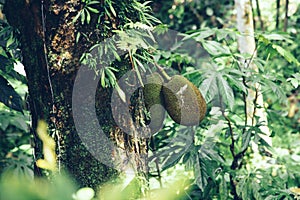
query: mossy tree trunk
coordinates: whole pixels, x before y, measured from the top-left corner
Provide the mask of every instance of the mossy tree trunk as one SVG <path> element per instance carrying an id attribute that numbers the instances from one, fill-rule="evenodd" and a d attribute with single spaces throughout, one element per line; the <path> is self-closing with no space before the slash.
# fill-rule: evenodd
<path id="1" fill-rule="evenodd" d="M 75 24 L 72 20 L 85 5 L 79 0 L 6 0 L 4 11 L 9 23 L 20 31 L 21 48 L 23 56 L 23 61 L 28 81 L 30 110 L 32 115 L 32 127 L 33 133 L 36 137 L 36 130 L 38 120 L 44 120 L 48 123 L 50 135 L 54 137 L 57 144 L 58 164 L 59 168 L 68 171 L 75 179 L 80 186 L 89 186 L 95 188 L 117 174 L 116 170 L 108 167 L 100 162 L 92 156 L 82 143 L 76 131 L 72 115 L 72 90 L 77 71 L 80 67 L 79 59 L 91 46 L 107 37 L 112 35 L 112 31 L 121 27 L 128 20 L 137 21 L 138 19 L 137 11 L 133 7 L 134 0 L 117 1 L 113 2 L 115 10 L 118 14 L 116 18 L 108 17 L 105 13 L 105 1 L 100 1 L 96 6 L 100 13 L 93 14 L 89 24 L 81 24 L 79 19 Z M 107 136 L 114 140 L 122 138 L 124 144 L 130 143 L 130 139 L 115 125 L 110 108 L 111 89 L 107 89 L 99 88 L 96 99 L 98 99 L 96 106 L 99 122 Z M 134 148 L 128 150 L 143 158 L 147 157 L 147 148 L 146 141 L 142 140 L 138 154 Z M 37 159 L 42 157 L 41 142 L 35 137 L 35 155 Z M 134 166 L 135 170 L 147 168 L 145 162 L 137 163 L 135 162 Z M 87 38 L 83 37 L 76 43 L 76 35 L 79 31 L 89 37 Z M 35 165 L 35 175 L 42 175 L 41 170 Z M 121 70 L 128 70 L 131 65 L 127 62 L 127 67 Z M 102 26 L 96 26 L 98 22 Z M 100 22 L 97 21 L 100 15 Z M 140 94 L 136 94 L 138 99 Z M 134 160 L 139 160 L 139 158 L 134 158 Z M 131 145 L 125 145 L 126 148 Z"/>

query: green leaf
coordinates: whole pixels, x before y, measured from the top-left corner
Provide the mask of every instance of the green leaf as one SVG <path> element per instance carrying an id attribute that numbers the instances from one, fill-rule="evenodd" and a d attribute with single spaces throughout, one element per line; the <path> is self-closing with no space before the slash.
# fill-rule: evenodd
<path id="1" fill-rule="evenodd" d="M 270 90 L 274 93 L 276 98 L 282 103 L 286 103 L 287 99 L 285 93 L 282 88 L 283 87 L 281 87 L 272 81 L 270 80 L 265 79 L 267 80 L 264 80 L 264 82 L 262 82 L 266 88 Z"/>
<path id="2" fill-rule="evenodd" d="M 126 102 L 126 95 L 123 90 L 119 87 L 118 83 L 116 83 L 115 88 L 117 91 L 121 99 L 125 104 Z"/>
<path id="3" fill-rule="evenodd" d="M 114 73 L 112 72 L 110 68 L 106 67 L 105 70 L 105 74 L 106 72 L 107 77 L 109 80 L 111 86 L 115 86 L 116 82 L 116 77 Z"/>
<path id="4" fill-rule="evenodd" d="M 4 103 L 7 106 L 13 109 L 22 113 L 23 113 L 22 102 L 22 100 L 20 96 L 19 95 L 9 83 L 5 78 L 0 75 L 0 102 Z"/>
<path id="5" fill-rule="evenodd" d="M 288 41 L 292 41 L 290 40 L 291 38 L 288 34 L 284 33 L 285 34 L 271 33 L 263 33 L 265 34 L 258 35 L 259 40 L 260 39 L 263 38 L 269 40 L 269 41 L 271 40 L 284 41 L 282 40 Z"/>
<path id="6" fill-rule="evenodd" d="M 83 10 L 79 11 L 77 15 L 73 18 L 72 22 L 75 23 L 81 15 L 82 11 Z"/>
<path id="7" fill-rule="evenodd" d="M 197 185 L 200 189 L 201 191 L 205 191 L 204 190 L 208 183 L 208 179 L 209 177 L 207 171 L 207 169 L 211 166 L 206 165 L 206 162 L 202 159 L 200 159 L 198 154 L 196 154 L 195 159 L 194 172 L 195 176 L 195 180 Z"/>
<path id="8" fill-rule="evenodd" d="M 146 72 L 146 70 L 143 64 L 134 56 L 133 58 L 134 60 L 142 70 L 142 71 Z"/>
<path id="9" fill-rule="evenodd" d="M 198 30 L 195 32 L 191 34 L 187 35 L 184 36 L 186 37 L 182 40 L 184 40 L 188 39 L 193 38 L 197 41 L 199 42 L 203 41 L 203 39 L 207 38 L 215 34 L 216 33 L 216 29 L 212 29 L 208 28 L 206 29 Z"/>
<path id="10" fill-rule="evenodd" d="M 226 47 L 222 46 L 222 44 L 218 42 L 214 41 L 203 41 L 202 44 L 204 49 L 207 50 L 208 53 L 214 56 L 216 56 L 222 54 L 226 54 L 224 55 L 230 54 L 230 50 Z"/>
<path id="11" fill-rule="evenodd" d="M 9 48 L 15 41 L 14 37 L 13 36 L 12 34 L 11 37 L 7 40 L 6 47 Z"/>
<path id="12" fill-rule="evenodd" d="M 215 137 L 208 137 L 205 141 L 205 142 L 201 147 L 199 151 L 201 152 L 202 157 L 207 158 L 205 159 L 217 161 L 220 163 L 224 163 L 224 160 L 214 148 L 215 144 Z M 217 130 L 217 127 L 216 128 Z M 206 156 L 203 156 L 204 155 Z"/>
<path id="13" fill-rule="evenodd" d="M 114 16 L 114 17 L 118 17 L 117 16 L 115 9 L 113 7 L 111 2 L 108 3 L 111 11 Z"/>
<path id="14" fill-rule="evenodd" d="M 251 139 L 252 133 L 253 130 L 251 129 L 247 130 L 242 136 L 242 145 L 241 152 L 246 150 L 248 147 Z"/>
<path id="15" fill-rule="evenodd" d="M 134 67 L 135 70 L 138 78 L 140 82 L 142 87 L 144 87 L 144 85 L 141 75 L 139 68 L 137 67 L 137 63 L 141 64 L 141 63 L 137 61 L 138 60 L 133 57 L 133 61 Z"/>
<path id="16" fill-rule="evenodd" d="M 84 24 L 85 20 L 85 11 L 83 10 L 80 15 L 81 17 L 81 24 Z"/>
<path id="17" fill-rule="evenodd" d="M 174 146 L 167 150 L 170 152 L 170 156 L 167 157 L 162 164 L 161 169 L 163 171 L 171 167 L 172 167 L 178 163 L 182 157 L 186 152 L 186 148 L 185 148 L 181 146 L 177 145 L 178 146 Z"/>
<path id="18" fill-rule="evenodd" d="M 288 78 L 287 81 L 291 83 L 295 89 L 299 87 L 298 86 L 300 85 L 300 73 L 297 73 L 292 75 L 294 78 Z"/>
<path id="19" fill-rule="evenodd" d="M 299 62 L 291 53 L 280 46 L 275 44 L 273 44 L 272 47 L 274 49 L 282 56 L 290 63 L 294 63 L 298 65 L 299 67 L 300 63 Z"/>
<path id="20" fill-rule="evenodd" d="M 93 0 L 95 1 L 91 1 L 87 4 L 89 5 L 96 4 L 100 4 L 100 1 L 99 1 Z"/>
<path id="21" fill-rule="evenodd" d="M 231 30 L 225 29 L 217 29 L 216 32 L 216 36 L 218 41 L 220 41 L 228 37 L 232 38 L 233 39 L 237 38 L 236 37 L 236 33 Z"/>
<path id="22" fill-rule="evenodd" d="M 90 13 L 86 10 L 85 11 L 87 16 L 86 17 L 87 24 L 89 24 L 91 19 L 91 17 Z"/>
<path id="23" fill-rule="evenodd" d="M 114 50 L 110 51 L 114 54 L 115 58 L 117 61 L 121 61 L 121 59 L 118 53 L 116 53 L 118 52 Z"/>
<path id="24" fill-rule="evenodd" d="M 219 91 L 220 96 L 221 94 L 222 100 L 223 102 L 229 106 L 230 110 L 232 110 L 234 105 L 234 96 L 232 88 L 229 85 L 227 81 L 223 78 L 222 74 L 218 74 L 217 77 L 217 83 Z"/>
<path id="25" fill-rule="evenodd" d="M 245 93 L 247 93 L 247 90 L 245 86 L 241 80 L 239 81 L 238 82 L 237 77 L 234 77 L 228 74 L 225 74 L 225 75 L 237 88 Z"/>
<path id="26" fill-rule="evenodd" d="M 100 12 L 96 9 L 88 6 L 86 8 L 92 12 L 94 13 L 98 13 Z"/>
<path id="27" fill-rule="evenodd" d="M 206 74 L 207 78 L 201 83 L 200 88 L 199 88 L 204 97 L 207 103 L 208 102 L 209 102 L 214 98 L 218 91 L 217 83 L 216 78 L 216 72 L 214 72 Z"/>
<path id="28" fill-rule="evenodd" d="M 288 78 L 287 81 L 291 83 L 295 89 L 298 88 L 299 85 L 299 81 L 295 78 Z"/>
<path id="29" fill-rule="evenodd" d="M 12 117 L 12 119 L 11 124 L 15 124 L 13 125 L 15 126 L 21 130 L 23 130 L 27 132 L 28 130 L 29 132 L 28 127 L 28 125 L 26 123 L 26 118 L 25 120 L 23 116 L 14 116 L 16 117 Z"/>
<path id="30" fill-rule="evenodd" d="M 105 71 L 103 70 L 101 70 L 101 75 L 100 82 L 101 80 L 101 85 L 104 89 L 106 87 L 105 78 Z"/>
<path id="31" fill-rule="evenodd" d="M 228 198 L 228 186 L 225 178 L 224 176 L 226 175 L 221 176 L 221 177 L 219 189 L 219 192 L 221 200 L 227 200 Z"/>
<path id="32" fill-rule="evenodd" d="M 76 43 L 78 43 L 80 38 L 81 34 L 79 31 L 76 35 Z"/>
<path id="33" fill-rule="evenodd" d="M 3 113 L 0 115 L 0 127 L 4 132 L 9 125 L 10 123 L 11 116 L 7 115 Z"/>

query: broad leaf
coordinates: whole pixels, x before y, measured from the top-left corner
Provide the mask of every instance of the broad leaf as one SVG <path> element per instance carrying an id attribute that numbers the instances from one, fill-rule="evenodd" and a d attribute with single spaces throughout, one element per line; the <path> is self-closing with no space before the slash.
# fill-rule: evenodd
<path id="1" fill-rule="evenodd" d="M 188 39 L 193 38 L 197 41 L 202 41 L 202 40 L 211 36 L 215 34 L 216 30 L 215 29 L 211 29 L 207 28 L 207 29 L 198 30 L 195 32 L 188 35 L 185 35 L 184 39 L 182 40 L 184 40 Z"/>
<path id="2" fill-rule="evenodd" d="M 200 159 L 198 154 L 196 154 L 194 169 L 195 178 L 195 182 L 200 189 L 201 191 L 205 191 L 204 190 L 208 183 L 208 180 L 209 176 L 207 170 L 210 166 L 208 165 L 207 164 L 204 159 Z"/>
<path id="3" fill-rule="evenodd" d="M 282 56 L 290 63 L 294 63 L 298 65 L 299 66 L 300 64 L 298 60 L 293 56 L 293 54 L 281 47 L 281 46 L 273 44 L 272 47 Z"/>
<path id="4" fill-rule="evenodd" d="M 22 100 L 20 96 L 19 95 L 9 83 L 5 78 L 0 75 L 0 102 L 4 103 L 7 106 L 15 110 L 23 113 L 22 102 Z"/>
<path id="5" fill-rule="evenodd" d="M 245 93 L 247 93 L 247 90 L 245 86 L 241 80 L 237 80 L 239 79 L 236 77 L 231 76 L 233 75 L 226 74 L 225 75 L 237 88 Z"/>
<path id="6" fill-rule="evenodd" d="M 219 91 L 220 96 L 221 94 L 222 100 L 223 102 L 228 105 L 231 110 L 233 109 L 234 103 L 234 96 L 232 88 L 230 87 L 228 83 L 224 78 L 222 75 L 223 74 L 218 74 L 217 77 L 217 83 Z"/>
<path id="7" fill-rule="evenodd" d="M 248 147 L 251 139 L 252 133 L 253 132 L 252 129 L 250 129 L 246 131 L 242 136 L 242 147 L 241 152 L 245 151 Z"/>
<path id="8" fill-rule="evenodd" d="M 186 152 L 186 149 L 183 147 L 178 145 L 178 146 L 171 147 L 169 150 L 170 154 L 171 155 L 167 157 L 164 161 L 161 167 L 162 172 L 163 171 L 171 167 L 172 167 L 178 163 L 182 157 Z"/>
<path id="9" fill-rule="evenodd" d="M 216 78 L 216 73 L 207 73 L 206 76 L 207 77 L 202 83 L 199 88 L 204 97 L 206 101 L 206 102 L 210 102 L 214 97 L 217 94 L 218 90 Z"/>
<path id="10" fill-rule="evenodd" d="M 205 50 L 207 50 L 208 53 L 214 56 L 215 56 L 222 54 L 226 54 L 224 55 L 230 54 L 230 50 L 226 47 L 224 45 L 223 47 L 221 43 L 213 41 L 203 41 L 202 44 Z"/>
<path id="11" fill-rule="evenodd" d="M 286 95 L 285 94 L 285 93 L 281 87 L 273 82 L 273 81 L 265 79 L 263 83 L 266 88 L 270 90 L 274 93 L 276 98 L 282 103 L 286 103 L 287 99 Z"/>

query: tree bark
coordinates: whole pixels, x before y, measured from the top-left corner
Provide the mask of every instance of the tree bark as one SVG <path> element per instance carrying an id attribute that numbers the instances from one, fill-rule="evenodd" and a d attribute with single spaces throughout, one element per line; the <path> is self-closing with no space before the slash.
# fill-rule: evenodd
<path id="1" fill-rule="evenodd" d="M 7 0 L 4 8 L 7 19 L 9 23 L 20 31 L 20 39 L 22 46 L 23 61 L 28 81 L 30 110 L 32 115 L 32 128 L 35 141 L 35 153 L 36 159 L 43 158 L 41 143 L 36 136 L 36 131 L 38 120 L 44 120 L 48 123 L 50 135 L 55 138 L 57 148 L 56 151 L 59 170 L 67 171 L 76 181 L 80 187 L 88 186 L 96 189 L 101 184 L 119 174 L 115 169 L 107 166 L 98 160 L 90 153 L 82 142 L 76 130 L 74 123 L 72 109 L 72 92 L 76 75 L 80 67 L 80 58 L 91 46 L 107 37 L 112 35 L 112 30 L 116 29 L 126 21 L 118 18 L 120 16 L 134 21 L 138 20 L 137 13 L 132 6 L 134 0 L 128 0 L 121 2 L 127 8 L 121 11 L 116 8 L 116 12 L 120 12 L 117 18 L 107 18 L 104 13 L 104 0 L 97 8 L 101 13 L 91 20 L 91 24 L 82 25 L 78 22 L 73 23 L 73 19 L 83 7 L 82 1 L 74 0 Z M 97 117 L 100 124 L 106 135 L 115 142 L 118 138 L 119 143 L 129 144 L 133 139 L 128 137 L 114 122 L 110 108 L 111 88 L 105 89 L 98 87 L 96 95 L 96 103 Z M 124 162 L 128 157 L 127 151 L 133 153 L 135 158 L 128 160 L 144 160 L 147 155 L 147 149 L 146 140 L 139 140 L 139 155 L 136 149 L 129 149 L 128 145 L 124 145 L 126 152 L 122 152 L 118 158 L 122 157 Z M 108 22 L 109 30 L 95 30 L 95 25 L 97 22 L 97 16 L 101 16 L 103 14 L 102 20 Z M 142 166 L 143 170 L 146 170 L 145 163 L 141 163 L 135 162 L 132 169 L 136 171 Z M 79 32 L 89 35 L 88 39 L 82 38 L 76 43 L 76 34 Z M 126 61 L 122 61 L 126 67 L 120 70 L 120 74 L 129 69 L 131 65 Z M 35 166 L 35 175 L 40 177 L 42 170 Z M 111 153 L 108 157 L 112 157 L 114 152 Z M 93 136 L 93 132 L 88 133 Z M 96 144 L 96 146 L 101 146 L 101 144 Z"/>

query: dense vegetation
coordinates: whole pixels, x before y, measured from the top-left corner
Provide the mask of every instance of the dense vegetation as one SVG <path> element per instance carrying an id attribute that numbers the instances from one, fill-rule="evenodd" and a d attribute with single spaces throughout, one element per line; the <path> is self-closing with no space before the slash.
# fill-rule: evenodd
<path id="1" fill-rule="evenodd" d="M 254 27 L 255 50 L 252 54 L 239 52 L 239 39 L 246 34 L 239 32 L 236 15 L 237 9 L 233 1 L 185 1 L 173 0 L 146 2 L 142 1 L 84 0 L 65 3 L 58 1 L 45 1 L 46 7 L 53 4 L 69 6 L 74 3 L 74 10 L 64 16 L 75 28 L 74 44 L 78 44 L 82 51 L 74 50 L 77 61 L 69 62 L 67 53 L 63 51 L 58 55 L 66 59 L 59 59 L 51 50 L 50 43 L 44 43 L 48 59 L 51 72 L 48 77 L 56 91 L 45 97 L 45 108 L 38 113 L 33 113 L 31 96 L 29 88 L 34 73 L 27 68 L 26 73 L 21 70 L 29 61 L 25 56 L 26 47 L 23 32 L 14 26 L 0 13 L 0 169 L 1 176 L 0 187 L 0 200 L 23 199 L 75 199 L 79 200 L 104 199 L 300 199 L 300 133 L 299 90 L 300 80 L 299 63 L 300 55 L 298 39 L 299 35 L 300 4 L 296 1 L 250 1 Z M 61 130 L 55 120 L 72 121 L 73 112 L 62 110 L 62 117 L 58 118 L 52 112 L 52 105 L 63 105 L 63 89 L 58 88 L 68 85 L 54 80 L 63 80 L 54 74 L 62 70 L 72 78 L 81 64 L 93 70 L 93 78 L 99 81 L 96 106 L 98 119 L 104 131 L 118 148 L 125 149 L 127 153 L 119 153 L 122 162 L 134 162 L 133 167 L 116 172 L 104 171 L 102 167 L 89 169 L 87 165 L 80 164 L 89 160 L 75 160 L 82 169 L 77 171 L 76 165 L 68 166 L 68 154 L 64 156 L 60 149 L 60 142 L 55 129 L 64 133 L 76 125 L 64 126 Z M 129 115 L 136 129 L 146 126 L 154 115 L 148 112 L 143 101 L 143 92 L 136 85 L 143 87 L 147 75 L 155 72 L 166 73 L 172 76 L 179 74 L 189 80 L 199 89 L 207 103 L 207 112 L 205 117 L 198 126 L 186 126 L 176 123 L 168 114 L 160 130 L 152 133 L 151 137 L 138 137 L 134 134 L 129 137 L 120 137 L 122 130 L 127 128 L 122 121 Z M 111 103 L 121 110 L 121 105 L 126 104 L 122 119 L 101 114 L 109 111 Z M 0 0 L 1 10 L 7 11 L 11 16 L 11 4 Z M 108 95 L 110 103 L 102 103 Z M 53 25 L 56 18 L 50 20 L 49 27 Z M 50 13 L 61 12 L 57 9 L 48 11 Z M 145 135 L 149 134 L 149 129 L 145 129 Z M 57 20 L 59 25 L 65 22 Z M 99 63 L 105 67 L 96 67 Z M 37 114 L 43 121 L 38 121 Z M 135 156 L 131 158 L 132 151 Z"/>

